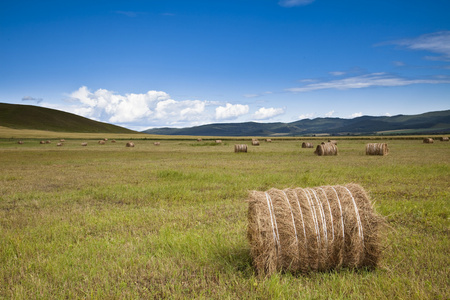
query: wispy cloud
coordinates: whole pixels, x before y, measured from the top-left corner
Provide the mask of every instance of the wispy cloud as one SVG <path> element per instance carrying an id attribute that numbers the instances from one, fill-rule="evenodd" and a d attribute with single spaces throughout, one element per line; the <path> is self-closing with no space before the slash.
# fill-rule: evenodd
<path id="1" fill-rule="evenodd" d="M 450 78 L 416 79 L 408 79 L 392 75 L 382 72 L 380 73 L 374 73 L 358 76 L 350 77 L 342 79 L 308 84 L 301 87 L 288 88 L 286 91 L 293 92 L 306 92 L 327 89 L 337 89 L 339 90 L 356 89 L 374 87 L 386 87 L 403 86 L 415 84 L 446 84 L 450 83 Z"/>
<path id="2" fill-rule="evenodd" d="M 42 102 L 44 100 L 41 98 L 37 98 L 29 96 L 24 96 L 22 99 L 22 101 L 33 101 L 37 103 L 38 104 Z"/>
<path id="3" fill-rule="evenodd" d="M 416 50 L 427 51 L 434 53 L 439 54 L 439 56 L 425 56 L 425 58 L 431 60 L 435 60 L 450 61 L 450 31 L 438 31 L 440 32 L 431 33 L 422 35 L 415 38 L 405 39 L 383 43 L 378 45 L 392 44 L 402 46 L 412 50 Z"/>
<path id="4" fill-rule="evenodd" d="M 316 0 L 281 0 L 277 3 L 281 6 L 286 7 L 291 7 L 307 5 L 315 1 Z"/>
<path id="5" fill-rule="evenodd" d="M 337 71 L 332 71 L 334 72 L 329 72 L 330 75 L 337 76 L 341 76 L 346 74 L 345 72 Z"/>
<path id="6" fill-rule="evenodd" d="M 330 111 L 324 115 L 326 116 L 324 117 L 332 117 L 334 115 L 335 111 L 333 110 L 331 111 Z"/>
<path id="7" fill-rule="evenodd" d="M 267 108 L 263 107 L 256 111 L 253 118 L 260 120 L 267 119 L 269 119 L 275 116 L 279 115 L 284 114 L 284 110 L 281 108 Z"/>

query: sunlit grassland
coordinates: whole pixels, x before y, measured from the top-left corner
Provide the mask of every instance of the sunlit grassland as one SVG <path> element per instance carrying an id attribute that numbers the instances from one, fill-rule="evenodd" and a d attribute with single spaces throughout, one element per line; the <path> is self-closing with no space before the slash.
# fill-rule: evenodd
<path id="1" fill-rule="evenodd" d="M 125 137 L 117 142 L 100 145 L 94 140 L 88 141 L 88 147 L 81 147 L 82 137 L 53 137 L 68 139 L 62 147 L 57 147 L 55 139 L 52 144 L 39 145 L 39 135 L 33 135 L 20 146 L 14 139 L 0 139 L 0 298 L 28 299 L 95 298 L 155 298 L 308 299 L 327 298 L 332 299 L 365 298 L 392 299 L 448 299 L 450 276 L 450 219 L 450 143 L 437 141 L 433 144 L 423 144 L 421 140 L 387 140 L 391 152 L 386 156 L 365 156 L 365 139 L 339 140 L 339 155 L 335 157 L 318 157 L 313 154 L 313 149 L 302 149 L 299 140 L 282 140 L 251 147 L 251 141 L 224 140 L 220 145 L 211 141 L 181 140 L 161 140 L 161 146 L 153 146 L 153 140 L 136 139 L 134 148 L 125 148 Z M 246 234 L 246 199 L 249 190 L 343 184 L 350 182 L 360 183 L 370 195 L 378 212 L 386 218 L 389 225 L 381 264 L 375 271 L 351 270 L 303 275 L 281 273 L 268 278 L 258 278 L 252 266 Z M 249 153 L 233 153 L 235 143 L 249 144 Z"/>

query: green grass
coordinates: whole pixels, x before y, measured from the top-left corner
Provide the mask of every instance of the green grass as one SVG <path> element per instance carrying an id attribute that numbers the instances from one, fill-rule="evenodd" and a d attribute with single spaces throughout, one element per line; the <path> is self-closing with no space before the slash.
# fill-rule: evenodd
<path id="1" fill-rule="evenodd" d="M 252 146 L 250 141 L 225 141 L 220 146 L 210 141 L 198 142 L 191 140 L 161 140 L 161 146 L 154 146 L 151 140 L 134 140 L 136 148 L 126 148 L 124 140 L 102 146 L 91 140 L 86 148 L 79 145 L 83 141 L 74 137 L 58 148 L 55 143 L 39 145 L 37 137 L 24 140 L 23 146 L 10 139 L 0 139 L 0 299 L 59 299 L 63 298 L 138 299 L 146 298 L 265 299 L 449 299 L 450 233 L 450 144 L 438 141 L 433 144 L 423 144 L 418 140 L 388 140 L 390 154 L 384 157 L 364 156 L 365 140 L 340 140 L 338 157 L 316 157 L 311 149 L 301 149 L 301 141 L 288 140 Z M 343 184 L 350 182 L 360 183 L 369 193 L 377 211 L 385 217 L 389 225 L 380 266 L 373 271 L 351 270 L 303 275 L 281 273 L 268 278 L 258 278 L 252 266 L 246 234 L 246 199 L 249 190 Z M 235 144 L 249 144 L 249 153 L 233 153 Z"/>

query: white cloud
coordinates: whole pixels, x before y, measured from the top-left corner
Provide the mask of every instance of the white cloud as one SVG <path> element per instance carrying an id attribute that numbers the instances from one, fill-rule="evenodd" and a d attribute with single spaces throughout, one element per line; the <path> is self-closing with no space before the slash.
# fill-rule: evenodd
<path id="1" fill-rule="evenodd" d="M 438 31 L 440 32 L 431 33 L 422 35 L 415 38 L 398 40 L 399 41 L 388 42 L 388 44 L 394 44 L 398 45 L 403 46 L 412 50 L 419 50 L 433 52 L 442 56 L 427 56 L 424 58 L 432 60 L 437 60 L 450 61 L 450 31 Z"/>
<path id="2" fill-rule="evenodd" d="M 348 117 L 350 118 L 354 118 L 363 116 L 363 113 L 361 112 L 355 112 L 357 113 L 353 113 L 353 114 Z"/>
<path id="3" fill-rule="evenodd" d="M 344 72 L 339 71 L 335 71 L 333 72 L 329 72 L 330 75 L 337 76 L 341 76 L 347 74 Z"/>
<path id="4" fill-rule="evenodd" d="M 237 104 L 233 105 L 229 103 L 227 103 L 225 107 L 221 106 L 220 106 L 216 108 L 216 119 L 229 119 L 236 118 L 247 113 L 248 113 L 249 109 L 248 105 Z"/>
<path id="5" fill-rule="evenodd" d="M 331 111 L 325 114 L 325 117 L 332 117 L 335 112 L 334 110 Z"/>
<path id="6" fill-rule="evenodd" d="M 267 108 L 263 107 L 254 113 L 254 118 L 259 120 L 272 118 L 273 117 L 284 113 L 284 110 L 281 108 Z"/>
<path id="7" fill-rule="evenodd" d="M 314 117 L 314 113 L 310 113 L 306 114 L 303 114 L 298 117 L 300 120 L 303 119 L 312 119 Z"/>
<path id="8" fill-rule="evenodd" d="M 299 87 L 286 89 L 286 91 L 295 92 L 306 92 L 327 89 L 339 89 L 337 90 L 355 89 L 373 87 L 384 87 L 403 86 L 415 84 L 431 84 L 450 83 L 450 79 L 407 79 L 380 72 L 382 73 L 374 73 L 358 76 L 350 77 L 342 79 L 325 82 L 313 83 L 302 86 L 304 87 Z"/>
<path id="9" fill-rule="evenodd" d="M 298 6 L 307 5 L 315 1 L 316 0 L 281 0 L 277 3 L 281 6 L 286 7 L 291 7 Z"/>
<path id="10" fill-rule="evenodd" d="M 386 112 L 384 115 L 389 117 L 392 116 L 389 112 Z"/>
<path id="11" fill-rule="evenodd" d="M 75 113 L 92 119 L 119 124 L 149 124 L 157 120 L 162 124 L 166 125 L 175 124 L 185 121 L 196 121 L 201 120 L 201 115 L 205 110 L 206 105 L 210 103 L 206 101 L 194 100 L 177 101 L 170 98 L 169 94 L 161 91 L 149 91 L 144 94 L 137 94 L 133 93 L 122 95 L 116 93 L 105 89 L 99 89 L 94 92 L 89 91 L 87 87 L 83 86 L 69 95 L 71 101 L 73 105 L 69 110 Z"/>
<path id="12" fill-rule="evenodd" d="M 243 96 L 246 98 L 252 98 L 260 96 L 259 94 L 244 94 Z"/>

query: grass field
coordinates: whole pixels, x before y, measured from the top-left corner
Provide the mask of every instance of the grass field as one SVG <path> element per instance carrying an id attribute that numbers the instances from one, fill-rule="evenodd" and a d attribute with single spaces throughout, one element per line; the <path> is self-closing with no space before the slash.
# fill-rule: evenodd
<path id="1" fill-rule="evenodd" d="M 17 145 L 17 139 L 0 139 L 0 299 L 58 299 L 67 298 L 106 299 L 179 298 L 237 299 L 450 299 L 450 143 L 437 141 L 433 144 L 423 144 L 421 140 L 387 140 L 391 152 L 386 156 L 366 156 L 364 150 L 367 139 L 339 140 L 339 155 L 335 157 L 318 157 L 313 154 L 313 149 L 302 149 L 300 140 L 264 142 L 258 147 L 249 145 L 249 153 L 233 153 L 234 145 L 243 141 L 226 140 L 221 144 L 191 140 L 161 140 L 161 146 L 154 146 L 153 141 L 136 139 L 134 148 L 125 148 L 125 140 L 100 146 L 95 140 L 89 140 L 87 148 L 79 146 L 84 140 L 74 135 L 58 148 L 55 143 L 39 145 L 39 137 L 24 139 L 24 145 Z M 246 236 L 247 218 L 246 200 L 249 190 L 343 184 L 352 182 L 359 183 L 369 193 L 377 211 L 385 217 L 389 226 L 379 267 L 374 270 L 345 270 L 304 275 L 281 273 L 268 278 L 257 277 L 253 268 Z"/>

